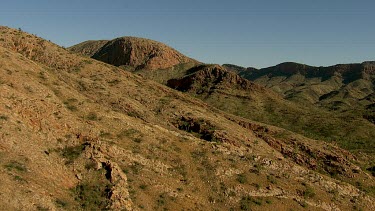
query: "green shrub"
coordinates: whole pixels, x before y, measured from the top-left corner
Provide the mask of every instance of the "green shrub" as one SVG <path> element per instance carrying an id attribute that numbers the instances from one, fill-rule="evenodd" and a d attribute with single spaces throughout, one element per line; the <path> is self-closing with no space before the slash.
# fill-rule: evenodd
<path id="1" fill-rule="evenodd" d="M 76 106 L 72 105 L 68 105 L 66 106 L 67 108 L 68 109 L 72 111 L 77 111 L 78 109 Z"/>
<path id="2" fill-rule="evenodd" d="M 301 204 L 300 205 L 304 208 L 308 207 L 308 204 L 304 201 L 299 203 Z"/>
<path id="3" fill-rule="evenodd" d="M 276 178 L 271 175 L 267 175 L 267 179 L 270 183 L 275 184 L 277 184 Z"/>
<path id="4" fill-rule="evenodd" d="M 0 115 L 0 120 L 6 120 L 4 121 L 8 120 L 8 117 L 4 115 Z"/>
<path id="5" fill-rule="evenodd" d="M 166 201 L 165 200 L 165 194 L 160 194 L 158 200 L 157 198 L 157 202 L 158 206 L 161 206 L 165 205 Z"/>
<path id="6" fill-rule="evenodd" d="M 27 170 L 27 169 L 24 164 L 22 164 L 16 161 L 10 161 L 9 163 L 5 165 L 5 168 L 10 171 L 14 169 L 15 170 L 21 172 L 26 172 Z"/>
<path id="7" fill-rule="evenodd" d="M 306 187 L 304 191 L 303 190 L 303 194 L 304 198 L 311 198 L 315 196 L 316 195 L 312 187 L 306 185 Z"/>
<path id="8" fill-rule="evenodd" d="M 111 86 L 119 84 L 121 81 L 117 79 L 113 79 L 115 80 L 108 81 L 108 84 L 113 85 Z"/>
<path id="9" fill-rule="evenodd" d="M 259 183 L 254 183 L 252 185 L 255 187 L 257 187 L 255 188 L 259 190 L 260 188 L 261 187 Z"/>
<path id="10" fill-rule="evenodd" d="M 51 209 L 43 207 L 39 205 L 35 208 L 39 211 L 48 211 Z"/>
<path id="11" fill-rule="evenodd" d="M 246 197 L 242 197 L 242 199 L 240 201 L 240 209 L 243 210 L 251 210 L 251 204 L 254 204 L 260 206 L 262 205 L 262 200 L 258 198 L 253 198 L 249 196 L 244 196 Z"/>
<path id="12" fill-rule="evenodd" d="M 134 138 L 133 141 L 137 143 L 141 143 L 142 141 L 142 139 L 140 138 Z"/>
<path id="13" fill-rule="evenodd" d="M 66 105 L 67 109 L 71 110 L 72 111 L 76 111 L 79 109 L 73 104 L 76 103 L 78 100 L 74 98 L 69 98 L 71 99 L 66 99 L 68 100 L 64 101 L 64 105 Z"/>
<path id="14" fill-rule="evenodd" d="M 67 202 L 65 202 L 65 201 L 60 199 L 56 199 L 56 201 L 55 201 L 58 207 L 62 207 L 62 208 L 67 206 Z"/>
<path id="15" fill-rule="evenodd" d="M 83 145 L 79 145 L 77 146 L 65 147 L 65 148 L 61 150 L 61 154 L 64 158 L 68 159 L 67 160 L 66 164 L 71 164 L 74 160 L 78 158 L 83 151 L 85 146 Z"/>
<path id="16" fill-rule="evenodd" d="M 83 60 L 84 63 L 88 64 L 92 64 L 93 63 L 92 60 Z"/>
<path id="17" fill-rule="evenodd" d="M 147 189 L 148 186 L 146 184 L 142 184 L 138 187 L 141 188 L 143 190 Z"/>
<path id="18" fill-rule="evenodd" d="M 245 174 L 240 174 L 238 175 L 237 176 L 237 181 L 241 183 L 242 184 L 248 183 L 247 182 L 247 178 Z"/>
<path id="19" fill-rule="evenodd" d="M 132 137 L 136 134 L 140 133 L 140 131 L 130 128 L 132 129 L 122 130 L 117 136 L 118 138 L 131 137 Z"/>
<path id="20" fill-rule="evenodd" d="M 14 179 L 17 181 L 21 182 L 25 182 L 26 180 L 20 176 L 16 175 L 15 177 L 14 175 Z"/>
<path id="21" fill-rule="evenodd" d="M 109 185 L 90 183 L 86 182 L 79 185 L 73 190 L 76 195 L 76 199 L 80 204 L 80 205 L 83 209 L 84 210 L 107 210 L 107 208 L 110 202 L 108 198 L 109 193 L 110 189 Z"/>
<path id="22" fill-rule="evenodd" d="M 141 163 L 135 162 L 134 163 L 134 164 L 130 166 L 131 171 L 132 169 L 133 174 L 139 174 L 139 172 L 143 169 L 143 165 Z"/>
<path id="23" fill-rule="evenodd" d="M 135 111 L 128 111 L 127 114 L 128 116 L 136 118 L 141 118 L 142 116 L 138 113 Z"/>
<path id="24" fill-rule="evenodd" d="M 111 137 L 111 133 L 110 132 L 100 131 L 100 132 L 99 136 L 105 138 Z"/>
<path id="25" fill-rule="evenodd" d="M 96 113 L 92 112 L 91 112 L 85 117 L 89 120 L 94 121 L 98 120 L 98 117 Z"/>

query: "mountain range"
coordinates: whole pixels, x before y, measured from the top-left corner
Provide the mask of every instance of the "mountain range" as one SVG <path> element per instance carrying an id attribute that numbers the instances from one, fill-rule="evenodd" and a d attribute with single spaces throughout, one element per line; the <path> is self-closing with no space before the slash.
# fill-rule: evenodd
<path id="1" fill-rule="evenodd" d="M 375 210 L 374 144 L 373 99 L 374 76 L 371 62 L 334 68 L 317 68 L 288 63 L 260 70 L 235 66 L 206 64 L 190 58 L 161 43 L 143 38 L 123 37 L 108 41 L 88 41 L 66 49 L 43 39 L 16 29 L 0 26 L 0 164 L 1 186 L 0 209 L 7 210 L 256 210 Z"/>

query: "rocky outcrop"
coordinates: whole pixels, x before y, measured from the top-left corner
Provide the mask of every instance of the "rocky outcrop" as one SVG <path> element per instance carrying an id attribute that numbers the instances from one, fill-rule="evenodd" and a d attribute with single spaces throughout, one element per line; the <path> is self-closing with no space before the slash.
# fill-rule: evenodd
<path id="1" fill-rule="evenodd" d="M 234 73 L 229 71 L 222 67 L 218 65 L 204 65 L 196 67 L 194 72 L 182 78 L 178 79 L 172 79 L 167 82 L 167 85 L 170 87 L 180 91 L 192 91 L 197 90 L 203 87 L 210 88 L 219 85 L 223 87 L 231 88 L 231 89 L 235 88 L 243 90 L 247 90 L 250 91 L 256 89 L 262 89 L 262 87 L 253 83 L 250 81 L 245 79 Z"/>
<path id="2" fill-rule="evenodd" d="M 275 133 L 274 131 L 270 131 L 267 127 L 251 123 L 247 121 L 227 117 L 232 121 L 254 132 L 257 137 L 260 138 L 273 148 L 285 156 L 291 159 L 296 163 L 312 170 L 321 170 L 333 175 L 339 174 L 349 178 L 353 178 L 359 173 L 363 173 L 361 169 L 357 166 L 354 165 L 350 162 L 357 159 L 349 152 L 331 145 L 325 147 L 315 146 L 311 143 L 306 142 L 295 138 L 285 139 L 279 139 L 275 138 L 275 135 L 271 136 L 269 135 Z"/>
<path id="3" fill-rule="evenodd" d="M 96 164 L 97 170 L 102 169 L 106 169 L 106 177 L 112 185 L 109 192 L 108 197 L 110 201 L 110 209 L 115 210 L 134 210 L 133 202 L 131 200 L 128 188 L 127 177 L 117 163 L 113 161 L 106 158 L 105 154 L 102 150 L 101 142 L 92 138 L 78 134 L 77 138 L 85 142 L 85 154 L 86 158 L 93 160 Z"/>
<path id="4" fill-rule="evenodd" d="M 200 119 L 182 116 L 175 124 L 175 126 L 181 130 L 195 134 L 197 137 L 210 142 L 216 142 L 220 143 L 224 142 L 231 143 L 235 143 L 234 141 L 230 140 L 227 136 L 225 131 L 218 129 L 215 125 L 208 121 L 204 119 Z"/>

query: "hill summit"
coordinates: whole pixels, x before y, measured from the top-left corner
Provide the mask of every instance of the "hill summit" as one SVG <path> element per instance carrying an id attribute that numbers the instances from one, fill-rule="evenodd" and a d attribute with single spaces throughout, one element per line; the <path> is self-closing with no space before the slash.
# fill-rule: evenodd
<path id="1" fill-rule="evenodd" d="M 112 65 L 119 66 L 124 66 L 133 70 L 148 69 L 148 70 L 165 69 L 178 64 L 191 62 L 194 61 L 176 50 L 162 43 L 144 38 L 132 37 L 125 36 L 108 41 L 103 40 L 93 41 L 87 41 L 68 48 L 74 52 L 83 54 Z"/>

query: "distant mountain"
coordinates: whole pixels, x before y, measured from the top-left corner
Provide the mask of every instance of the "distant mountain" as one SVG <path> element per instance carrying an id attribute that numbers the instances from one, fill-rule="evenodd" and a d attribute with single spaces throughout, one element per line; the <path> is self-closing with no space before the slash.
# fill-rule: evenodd
<path id="1" fill-rule="evenodd" d="M 375 125 L 375 112 L 374 108 L 375 100 L 375 62 L 368 61 L 368 62 L 353 64 L 342 64 L 326 67 L 316 67 L 303 64 L 288 62 L 271 67 L 259 69 L 241 67 L 233 65 L 224 65 L 225 68 L 237 73 L 241 76 L 271 89 L 281 94 L 285 99 L 304 104 L 311 104 L 337 113 L 351 119 L 353 116 L 358 119 L 364 119 Z"/>
<path id="2" fill-rule="evenodd" d="M 240 75 L 241 75 L 245 72 L 258 70 L 255 68 L 251 67 L 247 67 L 247 68 L 239 66 L 232 64 L 223 64 L 223 67 L 227 68 L 226 69 L 236 73 Z"/>
<path id="3" fill-rule="evenodd" d="M 374 93 L 375 75 L 375 62 L 366 62 L 358 64 L 342 64 L 326 67 L 315 67 L 297 63 L 287 62 L 271 67 L 259 69 L 247 68 L 242 68 L 238 74 L 245 78 L 273 89 L 281 94 L 287 99 L 315 104 L 334 110 L 343 109 L 348 109 L 359 106 L 367 106 L 368 102 L 362 100 Z M 233 70 L 232 65 L 223 65 L 229 70 Z"/>
<path id="4" fill-rule="evenodd" d="M 162 43 L 148 39 L 133 37 L 122 37 L 107 41 L 99 40 L 101 41 L 87 41 L 76 45 L 69 48 L 69 50 L 89 56 L 93 58 L 115 66 L 122 66 L 130 70 L 142 70 L 140 69 L 152 70 L 169 68 L 176 65 L 185 63 L 194 62 L 194 60 L 180 53 L 174 49 Z"/>

